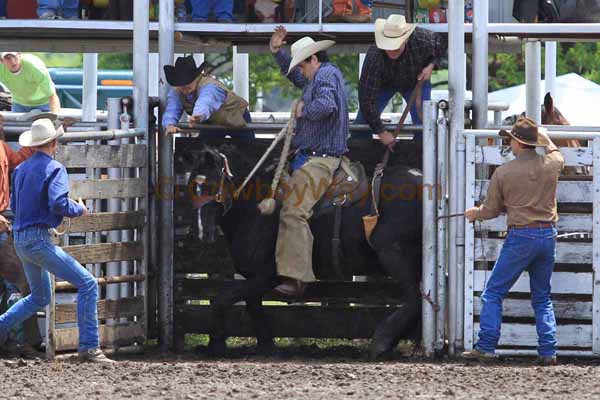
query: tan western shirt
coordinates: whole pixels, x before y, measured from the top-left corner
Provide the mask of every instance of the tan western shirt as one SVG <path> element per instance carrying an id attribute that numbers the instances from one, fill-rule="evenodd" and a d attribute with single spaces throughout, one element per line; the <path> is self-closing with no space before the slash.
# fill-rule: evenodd
<path id="1" fill-rule="evenodd" d="M 493 219 L 503 212 L 507 213 L 507 225 L 525 225 L 537 222 L 554 222 L 558 221 L 556 194 L 558 179 L 560 173 L 564 165 L 564 158 L 558 150 L 554 150 L 545 155 L 538 155 L 534 149 L 524 149 L 515 159 L 497 168 L 491 179 L 486 199 L 478 209 L 478 219 Z"/>

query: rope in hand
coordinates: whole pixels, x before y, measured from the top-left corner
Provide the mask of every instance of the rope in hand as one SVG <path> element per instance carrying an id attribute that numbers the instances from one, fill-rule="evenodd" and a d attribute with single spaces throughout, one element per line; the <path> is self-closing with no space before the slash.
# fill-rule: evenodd
<path id="1" fill-rule="evenodd" d="M 295 101 L 292 106 L 291 116 L 287 126 L 286 127 L 286 132 L 285 139 L 280 158 L 271 184 L 270 197 L 262 200 L 258 205 L 258 207 L 262 215 L 269 215 L 273 214 L 276 208 L 276 204 L 275 197 L 280 178 L 287 161 L 287 157 L 291 144 L 292 137 L 294 136 L 295 130 L 298 101 Z"/>
<path id="2" fill-rule="evenodd" d="M 243 189 L 253 177 L 279 142 L 285 138 L 290 140 L 295 130 L 296 114 L 296 110 L 297 102 L 293 102 L 292 108 L 291 117 L 287 124 L 277 135 L 273 141 L 259 160 L 240 186 L 236 190 L 234 193 L 234 198 L 237 198 Z M 282 159 L 284 159 L 287 154 L 282 152 Z M 276 180 L 280 180 L 278 176 Z M 281 175 L 281 170 L 278 174 Z M 279 163 L 277 167 L 279 170 Z M 277 175 L 277 170 L 275 174 Z M 282 165 L 281 169 L 283 169 Z"/>

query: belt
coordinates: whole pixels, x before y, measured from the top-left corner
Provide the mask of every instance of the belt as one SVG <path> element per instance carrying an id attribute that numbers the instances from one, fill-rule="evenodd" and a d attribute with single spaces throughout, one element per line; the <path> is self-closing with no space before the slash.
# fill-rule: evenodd
<path id="1" fill-rule="evenodd" d="M 339 155 L 327 153 L 317 152 L 305 149 L 300 151 L 307 156 L 312 157 L 335 158 L 340 158 L 341 156 Z"/>
<path id="2" fill-rule="evenodd" d="M 507 228 L 510 229 L 521 229 L 540 228 L 550 228 L 555 227 L 555 223 L 551 222 L 535 222 L 537 223 L 533 223 L 524 225 L 511 225 Z"/>

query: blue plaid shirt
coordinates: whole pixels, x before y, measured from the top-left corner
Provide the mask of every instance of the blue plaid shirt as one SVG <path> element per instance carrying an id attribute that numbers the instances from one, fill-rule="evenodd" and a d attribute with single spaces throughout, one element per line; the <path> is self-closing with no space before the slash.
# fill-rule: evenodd
<path id="1" fill-rule="evenodd" d="M 297 149 L 313 151 L 318 153 L 339 156 L 347 152 L 348 123 L 347 96 L 345 85 L 345 81 L 341 72 L 336 66 L 330 63 L 323 63 L 315 75 L 313 80 L 306 79 L 297 67 L 288 75 L 288 79 L 297 87 L 303 90 L 302 98 L 304 105 L 302 117 L 297 120 L 296 133 L 293 139 L 292 146 Z M 283 74 L 287 73 L 291 60 L 290 56 L 284 50 L 279 50 L 274 56 Z"/>

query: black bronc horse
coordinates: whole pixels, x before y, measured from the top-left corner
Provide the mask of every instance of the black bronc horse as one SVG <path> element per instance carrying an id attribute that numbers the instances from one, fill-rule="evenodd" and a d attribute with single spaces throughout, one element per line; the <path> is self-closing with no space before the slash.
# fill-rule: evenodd
<path id="1" fill-rule="evenodd" d="M 197 187 L 202 194 L 194 197 L 195 208 L 199 210 L 203 240 L 214 241 L 216 227 L 220 227 L 227 240 L 236 271 L 247 279 L 233 281 L 224 286 L 211 304 L 212 323 L 208 351 L 214 354 L 222 354 L 226 349 L 225 317 L 227 309 L 236 302 L 244 301 L 254 326 L 260 352 L 268 353 L 274 350 L 272 335 L 262 307 L 262 298 L 280 282 L 276 274 L 275 249 L 278 227 L 278 210 L 274 215 L 262 216 L 257 208 L 257 182 L 264 182 L 266 188 L 271 181 L 272 172 L 260 171 L 239 197 L 234 197 L 231 188 L 238 187 L 254 162 L 242 151 L 228 143 L 216 148 L 207 146 L 195 152 L 188 151 L 174 160 L 190 174 L 190 187 Z M 410 336 L 420 324 L 421 233 L 422 229 L 422 175 L 420 171 L 398 164 L 398 158 L 393 153 L 382 180 L 379 221 L 370 238 L 372 248 L 366 240 L 361 217 L 370 213 L 371 195 L 343 209 L 341 224 L 340 264 L 344 270 L 344 275 L 352 275 L 351 271 L 357 267 L 376 273 L 378 270 L 398 282 L 398 294 L 405 305 L 382 321 L 377 328 L 370 345 L 370 355 L 374 358 L 392 350 L 401 338 Z M 310 224 L 314 236 L 313 267 L 317 277 L 331 276 L 332 266 L 332 243 L 334 212 L 326 212 L 312 217 Z"/>

